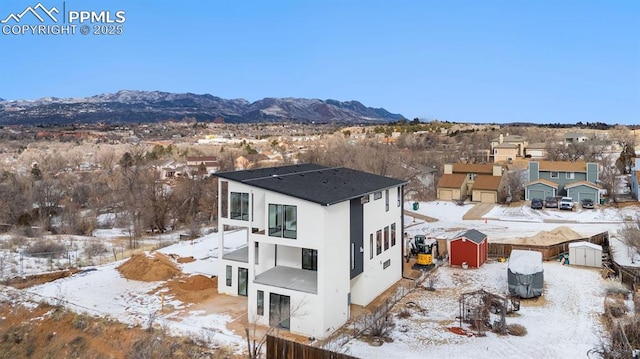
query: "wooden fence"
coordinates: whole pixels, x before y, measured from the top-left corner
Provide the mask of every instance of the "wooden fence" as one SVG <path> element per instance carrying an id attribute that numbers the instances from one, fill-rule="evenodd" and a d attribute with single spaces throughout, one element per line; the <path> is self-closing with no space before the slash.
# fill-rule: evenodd
<path id="1" fill-rule="evenodd" d="M 268 336 L 266 344 L 267 359 L 289 359 L 293 358 L 298 359 L 358 359 L 358 358 L 344 354 L 334 352 L 320 348 L 310 346 L 292 341 L 282 338 L 272 336 Z"/>
<path id="2" fill-rule="evenodd" d="M 585 241 L 603 246 L 604 251 L 609 245 L 609 236 L 608 232 L 603 232 L 590 237 L 570 240 L 552 245 L 540 245 L 511 243 L 489 243 L 488 254 L 489 257 L 509 257 L 512 250 L 529 250 L 541 252 L 544 260 L 550 260 L 555 259 L 562 253 L 569 252 L 569 244 L 575 242 Z"/>

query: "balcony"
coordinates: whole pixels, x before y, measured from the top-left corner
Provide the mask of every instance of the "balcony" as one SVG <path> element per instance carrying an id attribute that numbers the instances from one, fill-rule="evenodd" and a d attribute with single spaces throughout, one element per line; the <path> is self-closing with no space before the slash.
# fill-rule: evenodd
<path id="1" fill-rule="evenodd" d="M 317 294 L 317 271 L 280 266 L 277 266 L 256 276 L 254 283 L 293 290 L 303 292 L 314 294 Z"/>
<path id="2" fill-rule="evenodd" d="M 248 263 L 248 246 L 244 246 L 228 253 L 223 254 L 223 259 L 226 260 L 238 261 L 239 262 Z"/>

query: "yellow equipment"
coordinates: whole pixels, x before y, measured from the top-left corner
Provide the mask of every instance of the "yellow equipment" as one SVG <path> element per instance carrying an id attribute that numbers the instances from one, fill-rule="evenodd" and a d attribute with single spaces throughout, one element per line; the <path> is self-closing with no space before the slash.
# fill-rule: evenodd
<path id="1" fill-rule="evenodd" d="M 438 255 L 437 250 L 437 241 L 428 245 L 426 242 L 426 237 L 423 235 L 416 235 L 414 239 L 415 245 L 415 250 L 417 254 L 417 258 L 416 262 L 413 267 L 419 269 L 427 269 L 433 266 L 433 254 Z"/>

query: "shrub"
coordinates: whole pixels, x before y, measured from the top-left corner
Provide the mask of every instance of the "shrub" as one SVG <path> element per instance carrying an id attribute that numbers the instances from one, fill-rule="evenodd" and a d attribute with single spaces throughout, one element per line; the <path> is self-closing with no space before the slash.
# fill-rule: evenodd
<path id="1" fill-rule="evenodd" d="M 507 325 L 507 332 L 509 335 L 518 336 L 523 336 L 527 334 L 527 331 L 525 327 L 519 324 L 511 324 Z"/>

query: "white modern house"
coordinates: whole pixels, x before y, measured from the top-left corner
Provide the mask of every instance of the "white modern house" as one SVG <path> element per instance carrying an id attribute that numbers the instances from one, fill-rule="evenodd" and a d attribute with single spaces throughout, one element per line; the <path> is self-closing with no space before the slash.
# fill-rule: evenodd
<path id="1" fill-rule="evenodd" d="M 294 333 L 321 339 L 326 337 L 342 326 L 350 318 L 350 304 L 365 306 L 400 279 L 402 275 L 403 191 L 404 181 L 345 168 L 329 168 L 312 164 L 300 164 L 287 166 L 219 173 L 219 218 L 220 248 L 224 248 L 225 234 L 234 229 L 246 234 L 246 246 L 226 253 L 220 250 L 218 292 L 236 296 L 247 296 L 249 321 L 287 329 Z"/>

